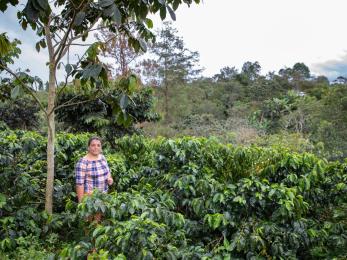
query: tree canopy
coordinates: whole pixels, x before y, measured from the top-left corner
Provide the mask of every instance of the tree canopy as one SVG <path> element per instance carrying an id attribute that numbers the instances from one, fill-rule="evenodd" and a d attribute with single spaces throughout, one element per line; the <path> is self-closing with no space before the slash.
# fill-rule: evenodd
<path id="1" fill-rule="evenodd" d="M 71 47 L 86 40 L 91 32 L 95 30 L 99 22 L 103 21 L 103 26 L 112 32 L 118 31 L 128 36 L 128 44 L 137 51 L 141 50 L 146 51 L 147 47 L 146 42 L 153 41 L 155 36 L 151 30 L 154 22 L 148 18 L 149 15 L 159 13 L 162 20 L 166 18 L 167 13 L 175 20 L 175 12 L 181 3 L 190 5 L 194 2 L 199 4 L 200 0 L 166 0 L 135 0 L 131 1 L 123 0 L 103 0 L 95 1 L 87 0 L 83 1 L 75 0 L 70 1 L 60 0 L 49 1 L 45 0 L 27 0 L 24 9 L 17 13 L 18 20 L 24 31 L 29 26 L 35 31 L 39 39 L 35 45 L 37 52 L 42 48 L 48 48 L 48 63 L 49 70 L 48 93 L 47 107 L 39 100 L 35 91 L 30 85 L 34 83 L 42 84 L 41 80 L 24 72 L 15 72 L 6 65 L 12 60 L 1 59 L 0 68 L 10 74 L 11 78 L 4 79 L 13 85 L 12 97 L 16 97 L 23 92 L 28 92 L 37 102 L 45 115 L 48 127 L 47 164 L 46 210 L 52 214 L 53 184 L 54 178 L 55 128 L 55 111 L 63 106 L 76 104 L 70 100 L 66 103 L 57 105 L 57 99 L 67 85 L 69 78 L 78 79 L 82 86 L 91 86 L 95 91 L 95 98 L 102 92 L 102 88 L 108 85 L 107 68 L 98 57 L 106 43 L 98 42 L 92 43 L 76 64 L 68 63 Z M 126 100 L 137 81 L 131 76 L 123 81 L 122 87 L 123 97 L 119 101 L 117 109 L 122 124 L 127 124 L 128 119 L 125 108 L 127 104 Z M 64 65 L 66 73 L 64 86 L 57 91 L 57 80 L 56 75 L 58 67 Z M 3 34 L 0 38 L 0 52 L 9 54 L 12 49 L 11 45 Z M 9 5 L 17 6 L 19 1 L 9 0 L 1 1 L 0 10 L 4 12 Z M 63 58 L 67 56 L 67 63 L 63 64 Z"/>

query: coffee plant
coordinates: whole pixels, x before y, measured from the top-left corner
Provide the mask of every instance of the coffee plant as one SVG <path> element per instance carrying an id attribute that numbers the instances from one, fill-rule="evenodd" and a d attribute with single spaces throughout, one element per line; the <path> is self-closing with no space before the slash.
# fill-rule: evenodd
<path id="1" fill-rule="evenodd" d="M 78 204 L 74 190 L 74 166 L 78 159 L 85 154 L 89 134 L 59 134 L 57 140 L 54 203 L 54 215 L 44 213 L 45 161 L 45 138 L 34 132 L 3 130 L 0 134 L 0 258 L 11 259 L 35 258 L 40 259 L 136 259 L 347 259 L 347 162 L 331 162 L 320 159 L 309 153 L 299 154 L 286 150 L 252 147 L 238 147 L 222 144 L 213 139 L 186 137 L 178 139 L 149 139 L 139 136 L 126 137 L 115 140 L 115 149 L 107 148 L 104 152 L 110 166 L 115 183 L 107 194 L 95 192 Z M 102 213 L 101 222 L 92 221 L 96 214 Z"/>

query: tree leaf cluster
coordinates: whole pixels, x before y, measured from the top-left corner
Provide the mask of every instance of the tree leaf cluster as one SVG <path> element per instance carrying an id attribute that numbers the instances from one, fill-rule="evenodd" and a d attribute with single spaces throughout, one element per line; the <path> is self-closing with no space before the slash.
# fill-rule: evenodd
<path id="1" fill-rule="evenodd" d="M 28 130 L 39 129 L 39 117 L 37 113 L 39 112 L 39 108 L 37 104 L 31 99 L 27 97 L 24 97 L 19 99 L 13 100 L 8 100 L 0 104 L 0 121 L 4 122 L 9 128 L 14 129 L 19 129 Z"/>
<path id="2" fill-rule="evenodd" d="M 0 33 L 0 73 L 4 70 L 3 66 L 7 64 L 13 64 L 14 62 L 14 58 L 18 58 L 21 53 L 21 51 L 19 47 L 18 46 L 22 43 L 17 39 L 12 40 L 14 41 L 10 41 L 7 36 L 6 33 L 2 33 L 1 35 Z"/>
<path id="3" fill-rule="evenodd" d="M 81 91 L 77 92 L 70 88 L 66 88 L 57 103 L 62 105 L 72 98 L 78 105 L 63 107 L 57 111 L 57 120 L 62 123 L 65 130 L 73 132 L 80 132 L 85 131 L 97 133 L 112 143 L 115 137 L 124 135 L 126 133 L 131 133 L 135 131 L 133 124 L 148 121 L 155 121 L 159 119 L 159 115 L 153 111 L 153 102 L 154 102 L 152 90 L 148 88 L 137 89 L 138 85 L 137 79 L 133 76 L 113 82 L 113 86 L 106 90 L 96 98 L 94 92 L 86 91 Z"/>

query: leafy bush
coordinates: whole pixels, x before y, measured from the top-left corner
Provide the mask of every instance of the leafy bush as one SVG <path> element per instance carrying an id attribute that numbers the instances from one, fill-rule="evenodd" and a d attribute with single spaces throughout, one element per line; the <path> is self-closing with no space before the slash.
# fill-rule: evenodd
<path id="1" fill-rule="evenodd" d="M 24 97 L 19 99 L 13 100 L 7 100 L 0 103 L 0 121 L 1 121 L 7 124 L 7 126 L 13 129 L 18 129 L 29 130 L 38 129 L 39 123 L 39 119 L 37 114 L 39 111 L 39 107 L 37 103 L 28 97 Z"/>
<path id="2" fill-rule="evenodd" d="M 62 124 L 64 130 L 75 133 L 87 131 L 91 132 L 95 132 L 111 143 L 113 143 L 114 138 L 127 134 L 136 132 L 133 125 L 136 123 L 155 121 L 159 120 L 159 115 L 152 110 L 154 100 L 151 88 L 142 88 L 128 97 L 124 98 L 125 96 L 115 86 L 109 89 L 97 98 L 87 91 L 82 92 L 81 90 L 77 91 L 69 86 L 64 91 L 59 99 L 58 104 L 63 106 L 57 112 L 58 121 Z M 126 122 L 126 127 L 120 125 L 119 121 L 122 116 Z M 76 105 L 70 106 L 64 106 L 72 99 Z M 117 107 L 119 103 L 124 110 L 121 114 Z M 117 82 L 113 84 L 121 84 Z"/>
<path id="3" fill-rule="evenodd" d="M 347 162 L 328 162 L 308 153 L 298 154 L 290 151 L 252 146 L 247 148 L 224 145 L 213 139 L 186 137 L 178 139 L 148 139 L 139 136 L 127 137 L 117 140 L 116 149 L 105 152 L 116 183 L 108 194 L 96 192 L 78 205 L 75 200 L 73 170 L 76 159 L 83 155 L 88 135 L 59 134 L 58 141 L 55 192 L 55 214 L 50 216 L 43 212 L 44 166 L 44 138 L 32 132 L 14 131 L 0 131 L 0 171 L 1 177 L 0 214 L 0 254 L 14 256 L 18 247 L 23 247 L 21 254 L 33 255 L 34 248 L 45 247 L 44 255 L 54 254 L 58 257 L 77 259 L 86 257 L 120 259 L 211 259 L 236 258 L 343 259 L 347 257 Z M 103 215 L 100 223 L 87 221 L 99 211 Z M 37 241 L 33 247 L 27 246 L 22 242 L 31 239 Z"/>

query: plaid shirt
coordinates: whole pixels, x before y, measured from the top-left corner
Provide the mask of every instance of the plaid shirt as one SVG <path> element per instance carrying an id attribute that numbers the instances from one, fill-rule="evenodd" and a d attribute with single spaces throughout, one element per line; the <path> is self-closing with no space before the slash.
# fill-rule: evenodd
<path id="1" fill-rule="evenodd" d="M 101 158 L 97 160 L 88 160 L 84 158 L 81 158 L 76 165 L 75 169 L 76 179 L 76 185 L 84 185 L 84 193 L 92 193 L 93 189 L 97 189 L 103 192 L 107 192 L 108 188 L 108 184 L 107 179 L 110 172 L 107 162 L 105 158 L 102 154 Z"/>

